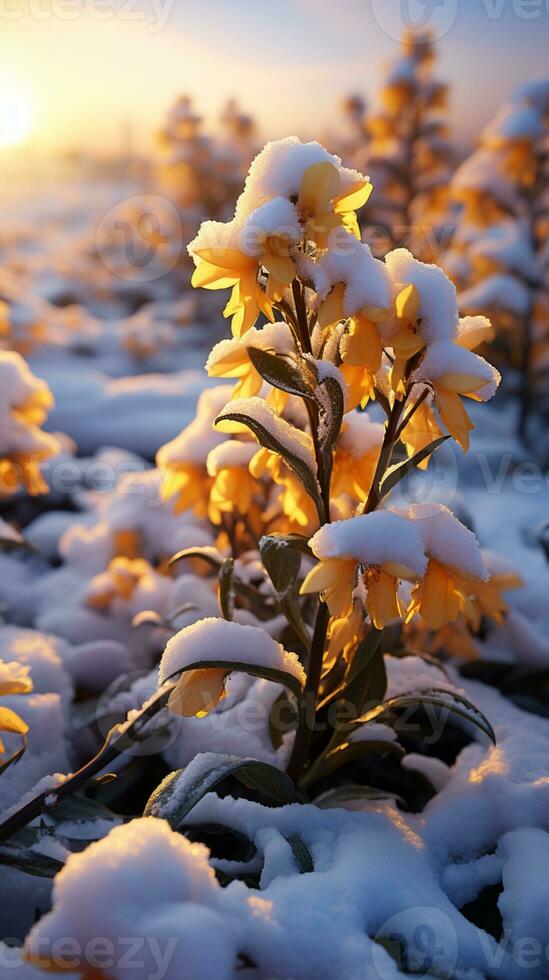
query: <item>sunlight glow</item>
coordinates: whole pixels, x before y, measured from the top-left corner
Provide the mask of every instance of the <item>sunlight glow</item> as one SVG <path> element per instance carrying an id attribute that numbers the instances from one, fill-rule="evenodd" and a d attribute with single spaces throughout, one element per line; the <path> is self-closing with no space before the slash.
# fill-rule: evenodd
<path id="1" fill-rule="evenodd" d="M 3 77 L 0 81 L 0 149 L 14 146 L 21 142 L 31 133 L 34 120 L 34 115 L 32 103 L 26 92 Z"/>

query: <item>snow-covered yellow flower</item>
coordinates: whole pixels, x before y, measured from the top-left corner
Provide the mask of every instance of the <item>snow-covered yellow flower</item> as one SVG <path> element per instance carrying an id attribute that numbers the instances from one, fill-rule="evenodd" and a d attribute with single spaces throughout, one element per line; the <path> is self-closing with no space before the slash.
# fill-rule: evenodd
<path id="1" fill-rule="evenodd" d="M 287 355 L 294 351 L 294 344 L 290 330 L 286 323 L 278 322 L 266 325 L 263 329 L 250 328 L 243 336 L 221 341 L 212 348 L 206 364 L 206 369 L 210 377 L 216 377 L 236 381 L 232 394 L 233 399 L 249 397 L 259 394 L 264 383 L 263 379 L 256 369 L 248 353 L 250 347 L 281 355 Z M 283 404 L 283 399 L 277 399 L 277 404 L 280 409 Z M 276 395 L 285 395 L 282 391 Z"/>
<path id="2" fill-rule="evenodd" d="M 382 341 L 374 320 L 360 313 L 350 319 L 348 328 L 342 336 L 340 343 L 341 364 L 340 369 L 347 387 L 346 410 L 350 410 L 358 405 L 365 407 L 369 400 L 374 398 L 375 377 L 381 366 L 382 356 Z M 370 311 L 370 314 L 377 315 L 377 311 Z"/>
<path id="3" fill-rule="evenodd" d="M 380 511 L 325 525 L 310 539 L 309 545 L 319 562 L 307 575 L 301 587 L 301 594 L 318 593 L 327 604 L 332 616 L 339 619 L 351 614 L 355 589 L 359 597 L 363 593 L 366 610 L 376 628 L 381 628 L 393 619 L 404 614 L 405 608 L 399 594 L 400 580 L 415 581 L 424 573 L 426 562 L 423 545 L 416 522 L 389 511 Z"/>
<path id="4" fill-rule="evenodd" d="M 283 530 L 283 525 L 289 529 L 293 526 L 298 528 L 301 533 L 312 533 L 318 526 L 318 516 L 315 504 L 299 480 L 278 454 L 262 447 L 256 451 L 250 463 L 250 472 L 255 479 L 259 480 L 268 475 L 281 490 L 277 498 L 277 503 L 286 520 L 282 525 L 280 521 L 276 519 L 276 514 L 267 512 L 266 517 L 273 522 L 271 526 L 279 530 Z"/>
<path id="5" fill-rule="evenodd" d="M 253 326 L 261 311 L 269 320 L 273 320 L 272 305 L 258 282 L 258 259 L 254 256 L 250 256 L 234 248 L 224 248 L 210 249 L 204 248 L 196 251 L 194 255 L 197 266 L 191 280 L 193 286 L 209 289 L 222 289 L 231 288 L 231 297 L 224 310 L 224 317 L 232 317 L 232 331 L 234 336 L 240 336 Z"/>
<path id="6" fill-rule="evenodd" d="M 222 523 L 222 515 L 228 513 L 248 514 L 259 488 L 258 480 L 249 472 L 249 463 L 258 450 L 255 442 L 241 442 L 234 440 L 227 440 L 209 454 L 207 462 L 207 471 L 212 480 L 208 504 L 208 518 L 216 526 Z"/>
<path id="7" fill-rule="evenodd" d="M 107 609 L 115 599 L 129 600 L 132 596 L 139 584 L 140 580 L 150 572 L 150 564 L 142 558 L 132 559 L 117 557 L 111 560 L 106 571 L 97 575 L 91 580 L 86 597 L 86 603 L 88 607 L 99 610 Z"/>
<path id="8" fill-rule="evenodd" d="M 427 505 L 413 505 L 409 512 L 420 529 L 428 562 L 424 576 L 414 587 L 407 615 L 408 621 L 418 612 L 432 629 L 438 629 L 448 622 L 455 621 L 460 613 L 465 609 L 470 597 L 481 584 L 487 580 L 488 576 L 475 535 L 455 518 L 444 505 Z"/>
<path id="9" fill-rule="evenodd" d="M 321 161 L 310 166 L 303 175 L 296 205 L 304 230 L 306 238 L 316 242 L 319 248 L 327 248 L 330 233 L 336 228 L 343 227 L 360 239 L 360 234 L 355 212 L 367 202 L 372 190 L 372 185 L 367 177 L 359 179 L 349 187 L 344 188 L 339 170 L 335 165 L 328 161 Z"/>
<path id="10" fill-rule="evenodd" d="M 224 385 L 213 389 L 206 389 L 201 395 L 198 401 L 196 416 L 186 428 L 174 439 L 162 446 L 156 455 L 156 464 L 162 474 L 161 499 L 171 501 L 176 514 L 188 509 L 193 510 L 197 516 L 203 517 L 207 515 L 208 499 L 213 479 L 208 475 L 206 466 L 208 454 L 224 441 L 224 436 L 213 428 L 213 423 L 217 415 L 230 398 L 231 388 Z"/>
<path id="11" fill-rule="evenodd" d="M 368 496 L 379 455 L 384 434 L 384 426 L 379 423 L 373 423 L 365 412 L 351 412 L 345 416 L 334 456 L 331 486 L 333 496 L 337 497 L 342 494 L 348 494 L 358 501 L 364 500 Z"/>
<path id="12" fill-rule="evenodd" d="M 57 439 L 40 428 L 46 417 L 48 410 L 53 404 L 53 397 L 47 385 L 32 374 L 27 364 L 19 354 L 11 351 L 0 353 L 0 494 L 12 494 L 22 486 L 32 495 L 46 492 L 48 488 L 40 472 L 41 463 L 60 452 L 60 445 Z"/>

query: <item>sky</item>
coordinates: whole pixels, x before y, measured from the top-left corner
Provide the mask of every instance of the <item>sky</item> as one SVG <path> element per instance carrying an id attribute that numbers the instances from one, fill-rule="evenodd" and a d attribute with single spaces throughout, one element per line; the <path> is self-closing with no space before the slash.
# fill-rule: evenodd
<path id="1" fill-rule="evenodd" d="M 274 138 L 296 132 L 300 137 L 320 136 L 338 128 L 342 96 L 357 91 L 374 105 L 384 63 L 393 55 L 406 20 L 426 22 L 436 37 L 440 76 L 451 85 L 451 119 L 457 138 L 469 146 L 482 126 L 518 84 L 549 74 L 549 0 L 0 0 L 0 119 L 4 118 L 4 144 L 11 142 L 33 149 L 58 151 L 82 147 L 106 153 L 115 152 L 131 126 L 136 149 L 149 149 L 170 103 L 180 92 L 190 93 L 208 124 L 213 126 L 226 98 L 236 96 L 244 109 L 256 116 L 261 136 Z"/>

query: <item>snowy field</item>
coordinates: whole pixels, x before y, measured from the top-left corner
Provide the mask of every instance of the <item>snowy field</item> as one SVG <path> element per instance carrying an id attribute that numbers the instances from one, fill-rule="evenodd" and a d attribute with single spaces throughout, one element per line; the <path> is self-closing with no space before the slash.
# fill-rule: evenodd
<path id="1" fill-rule="evenodd" d="M 267 725 L 248 720 L 245 705 L 268 713 L 282 687 L 262 677 L 231 674 L 226 699 L 205 717 L 159 717 L 151 739 L 133 743 L 105 768 L 120 777 L 48 809 L 1 849 L 0 976 L 20 980 L 39 978 L 52 955 L 65 957 L 67 976 L 121 980 L 238 980 L 362 980 L 425 976 L 485 980 L 549 977 L 549 564 L 541 542 L 549 516 L 549 477 L 515 437 L 517 405 L 506 394 L 505 379 L 494 401 L 474 408 L 470 451 L 466 457 L 454 441 L 443 445 L 427 471 L 413 474 L 393 493 L 391 507 L 430 502 L 446 503 L 476 534 L 492 568 L 518 574 L 524 583 L 507 594 L 508 616 L 474 637 L 475 658 L 420 659 L 417 648 L 385 655 L 389 697 L 434 688 L 468 698 L 494 726 L 496 744 L 468 720 L 436 709 L 425 714 L 432 731 L 409 735 L 402 764 L 385 755 L 371 768 L 382 789 L 365 802 L 356 796 L 274 808 L 250 800 L 240 784 L 232 799 L 208 793 L 184 816 L 185 836 L 170 827 L 170 813 L 216 761 L 242 756 L 283 767 L 288 745 L 271 743 Z M 34 375 L 48 383 L 55 400 L 43 429 L 59 437 L 62 449 L 42 466 L 49 492 L 33 499 L 23 493 L 5 500 L 1 516 L 22 533 L 24 543 L 9 541 L 0 554 L 0 658 L 28 669 L 33 690 L 2 698 L 29 726 L 27 752 L 0 776 L 0 802 L 4 819 L 39 791 L 55 796 L 65 777 L 94 755 L 112 725 L 156 693 L 161 653 L 172 632 L 220 613 L 213 582 L 187 560 L 166 576 L 164 562 L 181 548 L 216 546 L 209 521 L 163 499 L 155 455 L 193 421 L 199 396 L 215 383 L 203 371 L 209 349 L 226 334 L 216 295 L 190 289 L 190 264 L 146 281 L 112 271 L 117 258 L 97 252 L 98 230 L 105 215 L 142 195 L 138 185 L 76 178 L 1 191 L 0 295 L 16 306 L 21 339 L 42 325 L 25 356 Z M 171 804 L 150 810 L 169 821 L 141 818 L 147 798 L 165 774 L 188 766 Z M 204 397 L 196 442 L 211 439 L 211 421 L 231 393 L 228 387 Z M 135 560 L 130 588 L 120 584 L 109 565 L 114 554 Z M 83 972 L 84 950 L 101 937 L 98 972 Z M 234 855 L 215 843 L 220 824 L 233 833 Z M 280 623 L 274 617 L 261 635 L 279 650 Z M 261 625 L 246 608 L 236 610 L 234 628 Z M 19 948 L 32 928 L 29 944 L 35 965 L 19 960 Z M 301 677 L 294 653 L 276 667 Z M 205 647 L 218 653 L 225 641 L 207 634 Z M 374 735 L 389 742 L 394 733 L 380 722 Z M 235 634 L 236 653 L 246 660 L 246 639 Z M 134 617 L 152 610 L 155 618 L 136 626 Z M 3 738 L 10 749 L 18 744 L 15 732 Z M 52 875 L 69 861 L 52 888 Z"/>

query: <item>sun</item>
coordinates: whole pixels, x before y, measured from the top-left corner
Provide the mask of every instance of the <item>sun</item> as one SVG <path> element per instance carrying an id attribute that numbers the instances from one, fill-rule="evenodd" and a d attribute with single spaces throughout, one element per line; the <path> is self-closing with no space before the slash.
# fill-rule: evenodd
<path id="1" fill-rule="evenodd" d="M 32 130 L 34 116 L 32 102 L 27 93 L 21 89 L 2 80 L 0 87 L 0 149 L 12 147 L 25 140 Z"/>

